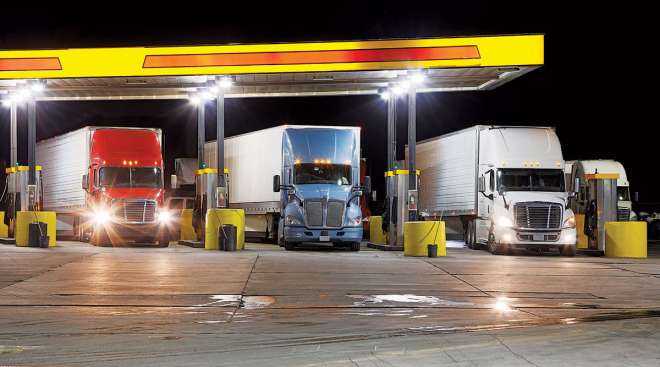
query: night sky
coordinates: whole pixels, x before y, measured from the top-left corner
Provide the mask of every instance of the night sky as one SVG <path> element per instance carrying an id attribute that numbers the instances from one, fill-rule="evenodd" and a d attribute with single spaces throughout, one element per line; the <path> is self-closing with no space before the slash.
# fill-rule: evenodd
<path id="1" fill-rule="evenodd" d="M 650 11 L 638 8 L 604 8 L 600 6 L 566 4 L 552 8 L 539 2 L 471 2 L 459 5 L 436 1 L 431 5 L 421 2 L 387 3 L 383 2 L 325 3 L 307 2 L 287 9 L 283 2 L 265 8 L 256 2 L 248 9 L 228 8 L 219 4 L 169 8 L 163 2 L 157 11 L 138 11 L 125 3 L 95 3 L 96 13 L 68 13 L 59 8 L 43 9 L 37 15 L 25 9 L 5 11 L 0 22 L 0 49 L 286 42 L 536 33 L 546 34 L 546 65 L 493 91 L 422 94 L 418 96 L 418 139 L 422 140 L 476 124 L 529 125 L 556 126 L 566 159 L 612 158 L 621 161 L 627 169 L 633 192 L 639 190 L 641 201 L 660 202 L 660 193 L 654 180 L 654 149 L 657 145 L 656 117 L 648 112 L 656 103 L 654 94 L 645 92 L 642 87 L 655 85 L 652 66 L 654 43 L 640 38 L 651 34 Z M 382 173 L 385 169 L 386 105 L 376 96 L 338 97 L 232 99 L 226 102 L 226 135 L 234 135 L 285 123 L 307 124 L 359 125 L 363 127 L 363 151 L 376 187 L 382 195 Z M 38 140 L 88 125 L 143 126 L 162 128 L 165 136 L 165 156 L 168 170 L 173 170 L 173 157 L 195 156 L 195 109 L 184 101 L 132 101 L 128 102 L 74 102 L 40 103 L 38 109 Z M 8 109 L 0 109 L 0 117 L 1 161 L 8 162 Z M 402 148 L 406 140 L 406 105 L 399 102 L 398 140 Z M 213 108 L 209 106 L 207 112 L 207 139 L 214 136 Z"/>

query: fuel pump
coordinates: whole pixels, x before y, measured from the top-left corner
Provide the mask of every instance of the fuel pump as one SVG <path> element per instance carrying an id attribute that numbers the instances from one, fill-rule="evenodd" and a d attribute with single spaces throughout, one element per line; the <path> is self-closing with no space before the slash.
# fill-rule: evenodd
<path id="1" fill-rule="evenodd" d="M 388 246 L 403 246 L 403 223 L 416 217 L 418 198 L 417 189 L 413 189 L 409 190 L 410 179 L 409 178 L 409 170 L 403 169 L 398 169 L 384 173 L 389 186 L 393 188 L 394 195 L 390 198 L 390 207 L 387 209 L 391 216 L 391 222 L 388 240 Z M 416 187 L 419 187 L 419 171 L 416 172 L 417 183 Z M 390 219 L 389 215 L 386 219 Z"/>
<path id="2" fill-rule="evenodd" d="M 617 221 L 617 184 L 618 174 L 597 173 L 585 175 L 586 185 L 587 187 L 585 208 L 584 233 L 587 237 L 588 241 L 588 246 L 587 251 L 592 251 L 604 254 L 606 241 L 605 230 L 605 223 L 615 221 Z"/>
<path id="3" fill-rule="evenodd" d="M 208 208 L 224 208 L 228 207 L 229 201 L 229 193 L 228 186 L 229 180 L 228 169 L 225 168 L 224 175 L 226 185 L 223 187 L 217 187 L 217 174 L 218 170 L 214 168 L 205 168 L 195 171 L 196 186 L 195 205 L 193 212 L 193 225 L 197 234 L 197 238 L 204 238 L 205 226 L 205 216 Z"/>
<path id="4" fill-rule="evenodd" d="M 7 179 L 7 212 L 5 216 L 5 220 L 9 227 L 9 237 L 14 237 L 14 232 L 16 213 L 20 211 L 42 211 L 42 205 L 41 166 L 36 166 L 35 185 L 29 185 L 29 170 L 28 166 L 14 166 L 6 169 Z"/>

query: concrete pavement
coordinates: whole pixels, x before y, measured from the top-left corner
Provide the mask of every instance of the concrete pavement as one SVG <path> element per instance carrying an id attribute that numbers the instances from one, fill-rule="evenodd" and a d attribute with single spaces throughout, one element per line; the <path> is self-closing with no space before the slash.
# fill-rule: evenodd
<path id="1" fill-rule="evenodd" d="M 288 253 L 272 245 L 249 244 L 246 251 L 235 253 L 212 252 L 174 245 L 169 248 L 96 248 L 82 243 L 66 242 L 56 249 L 34 249 L 0 245 L 0 365 L 89 365 L 102 366 L 135 365 L 173 366 L 190 365 L 372 366 L 469 365 L 659 365 L 660 354 L 660 258 L 641 260 L 547 256 L 493 256 L 483 251 L 451 248 L 445 258 L 406 258 L 399 253 L 372 251 L 353 252 L 315 248 Z"/>

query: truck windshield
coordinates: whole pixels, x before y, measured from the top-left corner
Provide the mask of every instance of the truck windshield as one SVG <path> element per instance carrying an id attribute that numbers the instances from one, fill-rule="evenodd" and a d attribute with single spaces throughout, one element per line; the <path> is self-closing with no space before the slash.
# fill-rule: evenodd
<path id="1" fill-rule="evenodd" d="M 351 184 L 351 165 L 328 164 L 300 163 L 302 164 L 296 164 L 294 170 L 294 184 L 324 184 L 347 185 Z"/>
<path id="2" fill-rule="evenodd" d="M 617 196 L 619 201 L 630 201 L 630 198 L 629 187 L 619 186 L 617 188 Z"/>
<path id="3" fill-rule="evenodd" d="M 160 168 L 152 167 L 102 167 L 99 171 L 99 186 L 103 187 L 122 188 L 161 188 L 161 173 Z"/>
<path id="4" fill-rule="evenodd" d="M 562 170 L 556 169 L 500 169 L 498 172 L 498 191 L 502 192 L 511 191 L 533 191 L 556 192 L 564 192 L 564 178 Z"/>

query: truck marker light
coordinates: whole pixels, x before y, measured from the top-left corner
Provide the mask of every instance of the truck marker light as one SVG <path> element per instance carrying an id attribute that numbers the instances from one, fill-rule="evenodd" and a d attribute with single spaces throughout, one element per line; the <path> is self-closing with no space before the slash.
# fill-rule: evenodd
<path id="1" fill-rule="evenodd" d="M 124 165 L 128 164 L 127 163 L 126 159 L 125 161 L 124 159 L 122 163 L 124 164 L 122 165 Z"/>
<path id="2" fill-rule="evenodd" d="M 137 159 L 135 162 L 134 160 L 134 165 L 137 165 L 138 163 Z"/>
<path id="3" fill-rule="evenodd" d="M 319 160 L 317 159 L 315 159 L 314 162 L 315 164 L 319 164 Z"/>
<path id="4" fill-rule="evenodd" d="M 294 162 L 294 164 L 301 164 L 301 160 L 300 159 L 296 159 Z"/>

